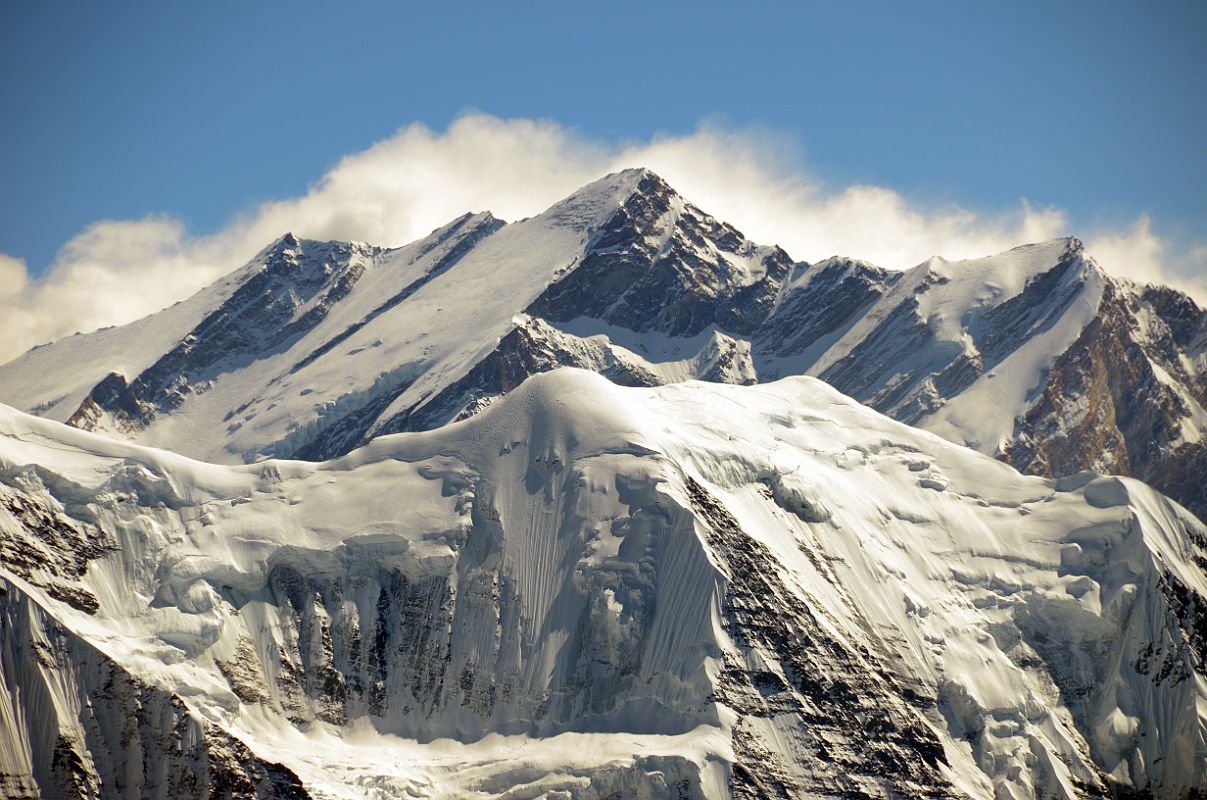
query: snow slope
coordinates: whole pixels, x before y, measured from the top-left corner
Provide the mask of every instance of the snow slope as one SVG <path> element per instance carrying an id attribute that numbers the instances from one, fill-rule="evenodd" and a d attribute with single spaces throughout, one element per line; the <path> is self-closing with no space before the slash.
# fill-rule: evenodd
<path id="1" fill-rule="evenodd" d="M 186 302 L 134 326 L 65 340 L 34 351 L 8 367 L 3 378 L 7 398 L 22 408 L 53 411 L 50 416 L 92 429 L 135 435 L 140 441 L 222 461 L 239 460 L 268 451 L 292 452 L 335 409 L 405 387 L 400 402 L 425 395 L 448 374 L 457 375 L 482 356 L 512 327 L 512 316 L 540 293 L 556 271 L 570 265 L 586 239 L 644 174 L 634 170 L 602 180 L 532 220 L 505 227 L 488 215 L 465 216 L 416 243 L 394 251 L 377 251 L 364 246 L 302 241 L 287 235 L 238 272 Z M 114 404 L 79 401 L 109 371 L 122 376 Z"/>
<path id="2" fill-rule="evenodd" d="M 459 414 L 474 397 L 445 396 L 528 320 L 521 312 L 539 300 L 558 305 L 549 292 L 582 271 L 588 281 L 620 274 L 625 263 L 635 279 L 626 303 L 618 300 L 611 312 L 631 326 L 651 292 L 663 293 L 688 266 L 710 296 L 707 310 L 689 290 L 662 315 L 674 334 L 696 334 L 706 311 L 740 320 L 742 305 L 771 295 L 777 275 L 788 269 L 788 258 L 776 248 L 759 248 L 687 204 L 647 170 L 628 170 L 594 182 L 537 217 L 506 225 L 487 214 L 467 215 L 411 245 L 386 252 L 358 244 L 312 242 L 285 236 L 240 270 L 186 302 L 131 326 L 68 339 L 38 348 L 0 370 L 0 395 L 16 407 L 91 430 L 104 431 L 209 460 L 238 463 L 274 455 L 331 455 L 345 452 L 380 431 L 408 427 L 410 416 L 438 425 Z M 724 336 L 718 343 L 703 342 L 677 369 L 655 370 L 660 380 L 713 376 L 722 379 L 744 368 L 716 364 L 733 346 Z M 666 268 L 647 270 L 651 258 Z M 630 245 L 640 250 L 626 261 Z"/>
<path id="3" fill-rule="evenodd" d="M 1140 477 L 1202 516 L 1207 515 L 1207 440 L 1207 314 L 1184 295 L 1159 287 L 1141 287 L 1106 275 L 1076 239 L 1058 239 L 975 260 L 952 262 L 937 257 L 901 274 L 844 258 L 797 264 L 779 248 L 758 245 L 694 206 L 648 170 L 626 170 L 592 183 L 534 218 L 506 224 L 486 214 L 466 214 L 410 246 L 385 251 L 357 243 L 299 241 L 288 234 L 235 273 L 182 304 L 123 328 L 63 339 L 0 367 L 0 399 L 32 413 L 220 463 L 247 463 L 275 456 L 319 461 L 342 455 L 384 433 L 430 429 L 476 413 L 533 374 L 568 365 L 591 369 L 620 384 L 644 386 L 694 379 L 743 384 L 806 373 L 901 421 L 922 427 L 1036 474 L 1067 475 L 1087 468 Z"/>
<path id="4" fill-rule="evenodd" d="M 427 432 L 383 436 L 335 461 L 215 466 L 0 408 L 0 542 L 3 546 L 0 723 L 4 784 L 48 793 L 74 774 L 114 797 L 117 772 L 152 796 L 214 774 L 283 797 L 302 789 L 315 797 L 807 797 L 1086 797 L 1125 787 L 1174 799 L 1207 782 L 1207 529 L 1182 509 L 1136 481 L 1086 473 L 1057 482 L 1019 475 L 1010 466 L 879 415 L 811 377 L 743 387 L 689 381 L 658 388 L 621 388 L 588 371 L 560 370 L 531 378 L 470 419 Z M 107 733 L 123 710 L 98 676 L 119 670 L 145 699 L 140 741 L 176 742 L 193 757 L 130 756 L 119 771 Z M 250 748 L 246 772 L 217 767 L 240 747 Z"/>

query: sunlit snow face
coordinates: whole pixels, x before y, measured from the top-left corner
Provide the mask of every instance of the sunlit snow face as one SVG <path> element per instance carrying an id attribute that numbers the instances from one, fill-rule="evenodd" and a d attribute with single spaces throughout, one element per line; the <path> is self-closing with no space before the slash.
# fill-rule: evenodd
<path id="1" fill-rule="evenodd" d="M 218 468 L 7 411 L 0 415 L 0 460 L 40 466 L 49 483 L 25 473 L 22 491 L 52 509 L 56 469 L 96 496 L 89 516 L 117 545 L 91 562 L 78 586 L 98 600 L 91 616 L 43 590 L 46 574 L 21 589 L 134 674 L 188 696 L 191 707 L 297 771 L 305 784 L 338 792 L 361 785 L 502 793 L 533 768 L 553 783 L 616 769 L 643 787 L 671 775 L 711 797 L 722 791 L 731 759 L 750 763 L 752 741 L 795 782 L 832 768 L 784 738 L 804 734 L 795 711 L 774 718 L 750 713 L 747 703 L 823 709 L 808 729 L 847 730 L 862 697 L 889 713 L 888 746 L 937 746 L 972 796 L 987 796 L 1001 780 L 1053 789 L 1052 777 L 1018 753 L 1061 753 L 1079 771 L 1156 755 L 1146 740 L 1183 756 L 1194 751 L 1181 717 L 1166 726 L 1150 708 L 1196 713 L 1195 681 L 1152 681 L 1144 670 L 1111 671 L 1117 664 L 1182 663 L 1177 646 L 1143 650 L 1147 630 L 1181 630 L 1161 581 L 1207 594 L 1207 582 L 1184 556 L 1200 524 L 1140 484 L 1088 475 L 1054 484 L 889 420 L 807 377 L 747 388 L 689 382 L 656 389 L 622 389 L 591 373 L 564 369 L 527 382 L 470 420 L 427 433 L 386 436 L 328 465 L 286 461 Z M 944 721 L 915 716 L 918 692 L 935 699 Z M 832 682 L 835 691 L 809 701 L 799 677 Z M 1062 701 L 1076 687 L 1096 698 L 1088 707 Z M 1121 685 L 1143 703 L 1125 706 L 1108 690 Z M 1161 780 L 1191 775 L 1171 761 Z M 383 756 L 407 752 L 406 769 Z M 941 780 L 923 769 L 909 780 Z M 4 535 L 20 531 L 0 516 Z M 25 602 L 14 588 L 3 602 Z"/>
<path id="2" fill-rule="evenodd" d="M 756 241 L 783 245 L 794 258 L 815 261 L 837 254 L 856 256 L 893 269 L 909 268 L 936 254 L 952 259 L 971 258 L 1070 233 L 1065 213 L 1028 204 L 996 215 L 916 204 L 886 186 L 854 185 L 832 191 L 782 155 L 792 145 L 772 137 L 705 126 L 685 136 L 661 136 L 629 147 L 590 141 L 555 123 L 468 114 L 458 118 L 444 133 L 414 124 L 363 152 L 350 155 L 317 182 L 306 196 L 269 202 L 212 235 L 198 237 L 172 218 L 96 222 L 67 243 L 42 277 L 31 281 L 25 264 L 0 253 L 1 303 L 8 321 L 7 335 L 0 344 L 0 361 L 14 357 L 31 346 L 81 330 L 128 322 L 183 299 L 231 270 L 289 229 L 306 238 L 360 241 L 391 248 L 409 243 L 468 211 L 489 211 L 507 221 L 530 217 L 603 174 L 638 165 L 653 169 L 700 207 L 733 224 Z M 1093 251 L 1110 272 L 1142 281 L 1170 283 L 1203 297 L 1204 248 L 1174 254 L 1144 215 L 1122 230 L 1083 231 Z"/>

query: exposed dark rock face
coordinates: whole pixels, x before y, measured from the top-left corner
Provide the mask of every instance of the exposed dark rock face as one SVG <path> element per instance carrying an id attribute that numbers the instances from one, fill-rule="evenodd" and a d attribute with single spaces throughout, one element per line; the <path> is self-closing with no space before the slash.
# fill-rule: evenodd
<path id="1" fill-rule="evenodd" d="M 96 386 L 67 423 L 86 429 L 94 429 L 107 414 L 119 429 L 131 430 L 146 426 L 156 415 L 176 410 L 189 394 L 205 390 L 207 382 L 284 350 L 325 318 L 330 309 L 347 295 L 363 273 L 363 259 L 373 250 L 351 243 L 302 241 L 288 233 L 261 255 L 261 264 L 228 299 L 167 353 L 131 381 L 113 372 Z"/>
<path id="2" fill-rule="evenodd" d="M 63 507 L 46 489 L 35 470 L 29 470 L 10 479 L 15 484 L 25 486 L 25 491 L 0 483 L 0 563 L 34 585 L 42 587 L 53 597 L 89 614 L 96 613 L 100 603 L 93 594 L 77 584 L 90 562 L 113 549 L 115 544 L 95 526 L 75 519 L 65 513 Z"/>
<path id="3" fill-rule="evenodd" d="M 685 482 L 694 509 L 709 525 L 709 543 L 729 577 L 723 604 L 725 629 L 740 653 L 727 655 L 717 698 L 742 716 L 734 730 L 733 743 L 738 760 L 733 769 L 731 789 L 735 798 L 839 797 L 844 798 L 957 798 L 940 767 L 946 763 L 943 747 L 925 717 L 936 714 L 936 700 L 921 690 L 921 683 L 887 669 L 870 651 L 860 652 L 829 634 L 816 615 L 826 614 L 822 606 L 802 601 L 776 577 L 771 552 L 742 531 L 736 519 L 699 483 L 688 477 Z M 762 739 L 785 727 L 793 731 L 792 763 L 783 763 Z"/>
<path id="4" fill-rule="evenodd" d="M 472 409 L 475 401 L 492 399 L 515 388 L 530 376 L 566 366 L 590 369 L 604 375 L 614 382 L 625 386 L 653 386 L 662 383 L 659 377 L 636 363 L 617 359 L 612 351 L 602 344 L 563 334 L 535 320 L 532 324 L 518 327 L 502 339 L 496 349 L 480 362 L 465 376 L 435 396 L 384 421 L 377 434 L 430 429 L 464 416 L 466 409 Z M 338 455 L 338 448 L 329 447 L 323 452 Z M 368 439 L 362 434 L 362 443 Z"/>
<path id="5" fill-rule="evenodd" d="M 879 269 L 857 261 L 835 258 L 808 268 L 813 274 L 803 286 L 786 289 L 783 298 L 771 317 L 759 328 L 754 337 L 756 353 L 772 357 L 800 357 L 804 363 L 810 363 L 856 322 L 867 309 L 901 278 L 902 273 Z M 780 376 L 779 372 L 771 371 L 765 377 L 770 380 Z"/>
<path id="6" fill-rule="evenodd" d="M 15 749 L 7 755 L 10 762 L 23 761 L 24 769 L 0 776 L 0 795 L 9 798 L 54 798 L 119 800 L 162 797 L 234 800 L 304 800 L 309 797 L 296 775 L 284 766 L 259 759 L 237 738 L 192 714 L 178 696 L 141 681 L 51 618 L 41 607 L 10 582 L 0 578 L 0 675 L 27 726 L 5 732 L 19 734 L 24 741 L 6 743 Z M 30 754 L 28 760 L 18 758 L 20 751 Z"/>
<path id="7" fill-rule="evenodd" d="M 760 248 L 747 241 L 740 232 L 687 204 L 660 178 L 648 171 L 637 187 L 595 236 L 580 262 L 567 275 L 552 285 L 525 311 L 556 322 L 587 316 L 639 332 L 657 331 L 676 336 L 693 336 L 713 325 L 748 336 L 771 314 L 779 289 L 792 268 L 792 261 L 780 248 Z"/>
<path id="8" fill-rule="evenodd" d="M 278 684 L 287 715 L 298 724 L 314 717 L 336 725 L 367 714 L 380 719 L 396 709 L 393 715 L 426 718 L 445 704 L 444 691 L 456 688 L 447 676 L 454 595 L 445 577 L 412 580 L 396 570 L 356 579 L 355 585 L 308 576 L 292 566 L 279 565 L 270 573 L 270 589 L 291 629 L 287 648 L 278 652 Z M 365 608 L 347 606 L 345 599 L 361 597 Z"/>
<path id="9" fill-rule="evenodd" d="M 668 560 L 683 561 L 681 548 L 696 545 L 690 558 L 707 570 L 688 518 L 670 515 L 651 486 L 636 482 L 623 491 L 632 504 L 624 529 L 632 531 L 633 545 L 609 562 L 591 566 L 579 562 L 591 554 L 573 498 L 583 478 L 559 465 L 551 465 L 547 476 L 529 475 L 535 488 L 569 496 L 556 527 L 559 568 L 548 579 L 557 588 L 557 619 L 531 620 L 533 598 L 520 595 L 514 576 L 501 559 L 506 523 L 492 506 L 489 486 L 462 486 L 473 499 L 473 526 L 459 548 L 452 574 L 415 575 L 392 565 L 346 575 L 317 569 L 308 562 L 312 554 L 300 551 L 284 556 L 269 570 L 268 588 L 284 639 L 274 648 L 241 647 L 236 658 L 218 665 L 234 693 L 246 702 L 267 705 L 301 727 L 316 720 L 339 726 L 366 717 L 379 730 L 427 742 L 437 738 L 476 739 L 490 732 L 543 736 L 583 729 L 620 714 L 635 714 L 623 706 L 656 676 L 646 662 L 650 651 L 665 645 L 650 638 L 655 629 L 661 569 Z M 705 690 L 676 684 L 670 698 L 646 688 L 635 730 L 648 725 L 653 732 L 684 733 L 703 719 L 716 719 L 706 706 Z M 552 674 L 543 674 L 538 657 L 550 638 L 567 640 Z M 624 621 L 611 620 L 610 596 L 625 605 Z M 236 593 L 232 598 L 236 605 L 247 601 Z M 704 651 L 691 654 L 702 662 Z"/>
<path id="10" fill-rule="evenodd" d="M 1207 491 L 1204 487 L 1207 474 L 1207 439 L 1191 444 L 1184 444 L 1158 459 L 1155 463 L 1147 466 L 1136 475 L 1172 498 L 1177 500 L 1202 519 L 1207 519 Z"/>
<path id="11" fill-rule="evenodd" d="M 1181 420 L 1191 414 L 1186 401 L 1158 371 L 1165 374 L 1199 403 L 1206 402 L 1201 379 L 1187 373 L 1177 339 L 1202 344 L 1207 315 L 1183 296 L 1171 301 L 1172 291 L 1151 289 L 1138 296 L 1108 283 L 1098 313 L 1071 348 L 1057 358 L 1034 406 L 1020 420 L 1015 440 L 1002 456 L 1024 472 L 1063 476 L 1086 468 L 1138 477 L 1183 503 L 1201 518 L 1207 515 L 1207 481 L 1202 480 L 1206 451 L 1202 442 L 1181 444 Z M 1176 332 L 1157 316 L 1147 332 L 1140 329 L 1137 312 L 1147 296 L 1165 302 L 1163 308 L 1173 309 Z"/>

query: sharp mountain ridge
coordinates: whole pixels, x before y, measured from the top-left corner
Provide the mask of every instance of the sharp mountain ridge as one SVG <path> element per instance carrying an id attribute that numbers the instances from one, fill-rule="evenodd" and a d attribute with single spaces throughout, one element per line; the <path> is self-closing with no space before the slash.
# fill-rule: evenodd
<path id="1" fill-rule="evenodd" d="M 891 271 L 839 256 L 814 264 L 796 262 L 779 247 L 761 246 L 686 201 L 653 172 L 637 169 L 606 176 L 531 219 L 506 224 L 488 214 L 468 214 L 397 250 L 284 236 L 245 266 L 184 302 L 128 326 L 60 339 L 0 368 L 0 399 L 29 412 L 219 462 L 249 462 L 273 456 L 320 460 L 339 456 L 383 433 L 430 429 L 474 414 L 533 374 L 566 365 L 594 370 L 623 385 L 653 386 L 692 378 L 745 385 L 800 374 L 816 376 L 871 407 L 1037 474 L 1064 475 L 1087 469 L 1137 476 L 1207 517 L 1207 452 L 1207 314 L 1186 296 L 1166 287 L 1136 285 L 1105 273 L 1075 238 L 1028 245 L 982 259 L 952 262 L 936 257 L 908 271 Z"/>

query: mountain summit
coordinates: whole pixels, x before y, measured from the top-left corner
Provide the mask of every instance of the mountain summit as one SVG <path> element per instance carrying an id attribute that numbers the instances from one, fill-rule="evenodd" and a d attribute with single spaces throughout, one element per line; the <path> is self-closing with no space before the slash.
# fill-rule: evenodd
<path id="1" fill-rule="evenodd" d="M 391 250 L 285 236 L 242 268 L 181 304 L 124 327 L 60 340 L 0 367 L 0 399 L 26 411 L 206 459 L 239 463 L 270 457 L 322 459 L 338 456 L 384 432 L 430 429 L 477 412 L 533 374 L 566 365 L 591 369 L 621 384 L 651 386 L 693 378 L 743 384 L 802 374 L 816 376 L 873 408 L 1038 474 L 1063 475 L 1086 469 L 1136 475 L 1207 517 L 1207 487 L 1189 477 L 1207 472 L 1207 313 L 1173 289 L 1138 286 L 1105 274 L 1075 238 L 1028 245 L 988 258 L 957 262 L 936 258 L 903 273 L 837 257 L 815 264 L 796 263 L 778 247 L 761 246 L 692 205 L 648 169 L 606 175 L 532 219 L 506 224 L 487 214 L 465 215 L 411 245 Z"/>
<path id="2" fill-rule="evenodd" d="M 603 177 L 533 218 L 507 224 L 487 213 L 465 214 L 401 249 L 282 236 L 245 265 L 187 300 L 137 322 L 43 345 L 1 369 L 0 438 L 0 796 L 88 798 L 754 798 L 1198 799 L 1207 780 L 1207 546 L 1205 470 L 1207 315 L 1184 295 L 1107 276 L 1077 239 L 1057 239 L 966 262 L 935 258 L 902 273 L 841 257 L 803 264 L 699 210 L 648 169 Z"/>

